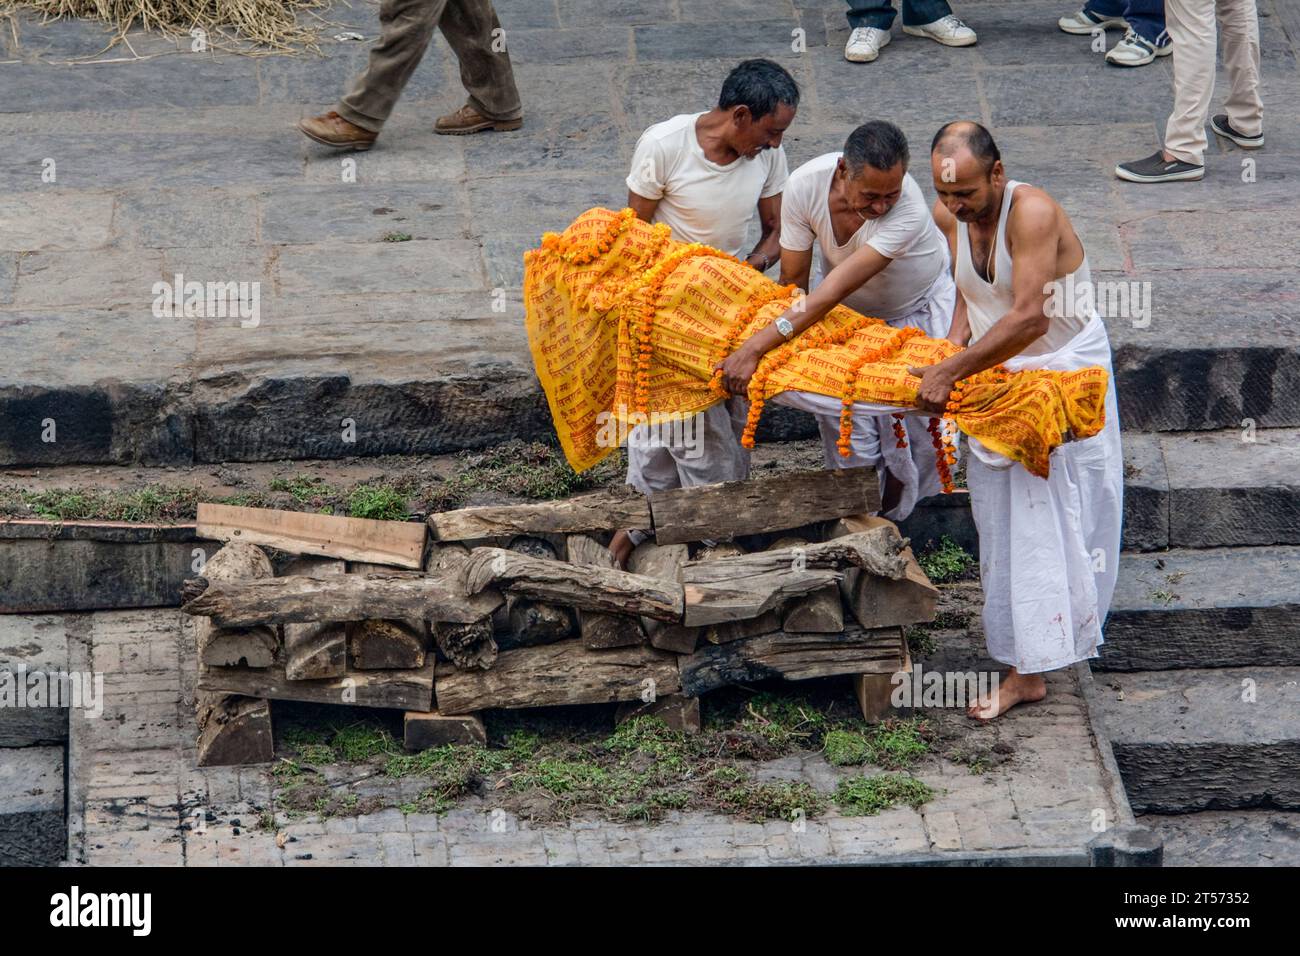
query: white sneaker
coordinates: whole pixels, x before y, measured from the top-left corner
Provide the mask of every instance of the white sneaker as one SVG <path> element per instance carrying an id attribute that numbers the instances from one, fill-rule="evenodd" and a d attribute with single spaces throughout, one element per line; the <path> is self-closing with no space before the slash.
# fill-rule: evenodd
<path id="1" fill-rule="evenodd" d="M 1091 34 L 1096 28 L 1107 29 L 1127 29 L 1127 22 L 1121 17 L 1104 17 L 1089 11 L 1085 8 L 1073 14 L 1062 17 L 1058 20 L 1058 27 L 1066 33 L 1085 35 Z"/>
<path id="2" fill-rule="evenodd" d="M 1159 56 L 1169 55 L 1172 51 L 1172 46 L 1169 42 L 1157 47 L 1130 29 L 1121 40 L 1104 56 L 1107 62 L 1117 66 L 1134 67 L 1148 64 Z"/>
<path id="3" fill-rule="evenodd" d="M 877 58 L 880 50 L 891 41 L 891 32 L 870 26 L 869 28 L 854 28 L 851 32 L 844 54 L 846 59 L 853 62 L 871 62 Z"/>
<path id="4" fill-rule="evenodd" d="M 954 15 L 950 14 L 931 23 L 918 26 L 903 26 L 903 31 L 910 35 L 928 37 L 946 46 L 961 47 L 972 45 L 977 42 L 977 34 Z"/>

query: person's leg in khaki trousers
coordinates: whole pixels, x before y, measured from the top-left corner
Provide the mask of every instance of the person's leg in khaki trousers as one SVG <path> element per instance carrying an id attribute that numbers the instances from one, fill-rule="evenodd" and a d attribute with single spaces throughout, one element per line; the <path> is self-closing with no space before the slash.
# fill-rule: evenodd
<path id="1" fill-rule="evenodd" d="M 512 129 L 520 126 L 521 106 L 499 21 L 490 0 L 382 0 L 379 11 L 381 39 L 370 51 L 367 67 L 332 112 L 300 122 L 299 127 L 310 137 L 327 145 L 368 149 L 390 115 L 431 40 L 435 26 L 440 28 L 459 60 L 461 78 L 470 97 L 466 108 L 438 120 L 438 132 L 472 132 L 482 129 Z"/>
<path id="2" fill-rule="evenodd" d="M 1256 0 L 1166 0 L 1166 20 L 1173 47 L 1174 107 L 1167 123 L 1164 148 L 1167 154 L 1182 162 L 1203 166 L 1207 139 L 1205 128 L 1213 95 L 1216 65 L 1216 7 L 1224 64 L 1232 88 L 1225 105 L 1229 123 L 1238 133 L 1253 137 L 1262 133 L 1262 103 L 1259 92 L 1260 72 L 1260 48 Z"/>

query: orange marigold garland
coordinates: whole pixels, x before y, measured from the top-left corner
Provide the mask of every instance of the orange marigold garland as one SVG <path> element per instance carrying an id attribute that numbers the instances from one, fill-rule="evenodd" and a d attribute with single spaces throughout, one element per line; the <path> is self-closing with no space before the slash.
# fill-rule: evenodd
<path id="1" fill-rule="evenodd" d="M 901 449 L 908 447 L 907 436 L 903 421 L 904 417 L 904 413 L 893 413 L 894 420 L 892 424 L 893 430 L 896 440 L 896 448 Z"/>
<path id="2" fill-rule="evenodd" d="M 846 374 L 845 379 L 840 418 L 839 438 L 837 442 L 837 448 L 841 457 L 849 457 L 852 451 L 851 444 L 853 421 L 853 410 L 856 382 L 862 367 L 866 364 L 878 362 L 897 351 L 911 338 L 923 334 L 919 328 L 908 326 L 896 330 L 890 340 L 876 349 L 868 349 L 855 359 L 854 363 Z M 894 424 L 895 437 L 899 439 L 898 448 L 906 447 L 905 433 L 900 434 L 902 427 L 897 420 Z"/>
<path id="3" fill-rule="evenodd" d="M 936 466 L 944 494 L 951 494 L 954 487 L 951 471 L 951 467 L 955 462 L 955 450 L 952 446 L 952 441 L 946 429 L 940 430 L 940 418 L 929 418 L 928 427 L 936 455 Z"/>

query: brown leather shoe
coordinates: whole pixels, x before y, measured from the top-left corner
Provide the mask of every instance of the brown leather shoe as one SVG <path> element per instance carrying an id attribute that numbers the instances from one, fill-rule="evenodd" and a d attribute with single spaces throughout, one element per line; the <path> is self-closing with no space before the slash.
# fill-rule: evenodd
<path id="1" fill-rule="evenodd" d="M 485 130 L 506 131 L 519 129 L 522 125 L 522 118 L 507 120 L 494 120 L 482 115 L 467 103 L 454 113 L 440 117 L 435 124 L 434 131 L 439 134 L 460 135 L 478 132 Z"/>
<path id="2" fill-rule="evenodd" d="M 370 149 L 376 139 L 378 134 L 357 126 L 344 118 L 333 110 L 320 116 L 304 119 L 299 122 L 298 127 L 305 135 L 317 142 L 330 147 L 362 151 Z"/>

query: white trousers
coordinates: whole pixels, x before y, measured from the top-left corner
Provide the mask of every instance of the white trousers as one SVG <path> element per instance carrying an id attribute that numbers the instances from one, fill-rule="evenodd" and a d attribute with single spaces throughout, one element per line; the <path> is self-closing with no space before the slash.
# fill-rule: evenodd
<path id="1" fill-rule="evenodd" d="M 1262 132 L 1262 101 L 1260 95 L 1260 43 L 1256 0 L 1165 0 L 1166 27 L 1171 38 L 1174 79 L 1174 106 L 1166 126 L 1164 149 L 1179 160 L 1203 166 L 1207 144 L 1206 123 L 1210 112 L 1216 72 L 1216 12 L 1223 59 L 1231 90 L 1224 106 L 1230 125 L 1243 135 L 1254 136 Z"/>
<path id="2" fill-rule="evenodd" d="M 983 620 L 989 656 L 1026 674 L 1054 670 L 1097 655 L 1118 572 L 1123 501 L 1123 461 L 1108 338 L 1101 320 L 1095 316 L 1073 340 L 1055 353 L 1009 359 L 1005 364 L 1012 370 L 1039 368 L 1067 370 L 1100 364 L 1112 374 L 1105 400 L 1106 423 L 1102 431 L 1089 439 L 1064 443 L 1051 452 L 1049 478 L 1042 479 L 970 438 L 966 477 L 979 538 L 980 575 L 985 598 Z"/>
<path id="3" fill-rule="evenodd" d="M 841 403 L 839 399 L 805 392 L 786 392 L 774 397 L 774 401 L 811 412 L 817 419 L 827 468 L 877 467 L 883 493 L 886 468 L 903 486 L 902 496 L 894 507 L 884 512 L 884 517 L 899 522 L 909 516 L 918 500 L 941 492 L 942 487 L 937 468 L 938 457 L 928 430 L 929 416 L 911 412 L 902 419 L 907 435 L 907 448 L 898 450 L 894 433 L 892 412 L 879 412 L 881 406 L 860 404 L 855 408 L 850 456 L 841 456 L 838 449 Z M 888 321 L 893 327 L 916 326 L 931 338 L 945 338 L 950 330 L 957 288 L 946 267 L 932 286 L 925 301 L 912 312 Z M 956 431 L 951 422 L 944 424 L 955 437 Z"/>

